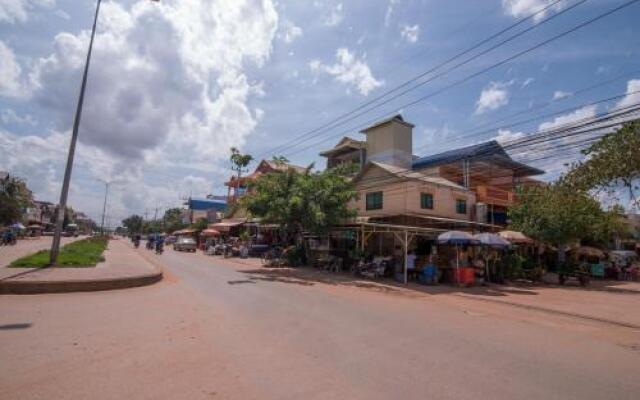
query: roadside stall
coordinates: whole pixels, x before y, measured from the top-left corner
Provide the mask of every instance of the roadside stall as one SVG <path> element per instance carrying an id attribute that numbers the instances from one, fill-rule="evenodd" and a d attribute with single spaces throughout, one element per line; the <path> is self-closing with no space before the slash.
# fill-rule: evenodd
<path id="1" fill-rule="evenodd" d="M 216 244 L 221 235 L 219 231 L 215 229 L 211 228 L 207 228 L 200 232 L 200 246 L 201 250 L 206 251 L 209 255 L 209 248 L 213 248 Z"/>
<path id="2" fill-rule="evenodd" d="M 615 250 L 609 252 L 608 256 L 609 256 L 610 265 L 605 272 L 606 277 L 613 279 L 640 281 L 640 259 L 635 251 L 627 250 Z"/>
<path id="3" fill-rule="evenodd" d="M 37 224 L 32 224 L 28 226 L 27 227 L 27 235 L 31 237 L 38 237 L 42 235 L 43 228 L 41 225 Z"/>
<path id="4" fill-rule="evenodd" d="M 469 233 L 461 231 L 448 231 L 439 235 L 437 240 L 438 244 L 445 246 L 451 246 L 455 247 L 455 258 L 450 260 L 449 276 L 449 280 L 457 285 L 473 285 L 475 278 L 475 271 L 472 265 L 469 261 L 469 247 L 480 244 L 480 242 Z"/>
<path id="5" fill-rule="evenodd" d="M 605 253 L 601 250 L 597 248 L 588 246 L 578 246 L 568 251 L 569 255 L 573 257 L 578 264 L 587 264 L 591 276 L 601 278 L 605 278 L 605 265 L 604 261 L 606 257 Z"/>
<path id="6" fill-rule="evenodd" d="M 480 255 L 484 263 L 483 268 L 476 268 L 476 278 L 480 278 L 481 282 L 494 281 L 498 281 L 497 267 L 496 265 L 499 257 L 499 253 L 511 248 L 511 243 L 499 235 L 492 233 L 480 233 L 473 236 L 477 240 L 478 240 L 481 246 L 481 250 Z M 480 275 L 479 272 L 483 272 Z M 483 271 L 478 271 L 480 269 Z"/>

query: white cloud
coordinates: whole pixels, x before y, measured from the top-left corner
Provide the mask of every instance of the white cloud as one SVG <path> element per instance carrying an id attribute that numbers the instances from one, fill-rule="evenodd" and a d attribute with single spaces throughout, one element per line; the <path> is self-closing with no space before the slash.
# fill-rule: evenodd
<path id="1" fill-rule="evenodd" d="M 411 43 L 416 43 L 418 40 L 419 35 L 420 31 L 420 28 L 418 24 L 411 26 L 407 25 L 403 25 L 401 28 L 401 36 L 406 40 Z"/>
<path id="2" fill-rule="evenodd" d="M 0 96 L 15 97 L 25 96 L 25 93 L 23 84 L 22 69 L 16 59 L 16 57 L 12 49 L 1 40 L 0 41 Z"/>
<path id="3" fill-rule="evenodd" d="M 11 108 L 10 108 L 0 110 L 0 121 L 7 125 L 11 124 L 27 126 L 33 126 L 37 125 L 37 121 L 31 114 L 26 114 L 24 117 L 19 115 Z"/>
<path id="4" fill-rule="evenodd" d="M 55 4 L 55 0 L 0 0 L 0 22 L 4 22 L 12 24 L 26 22 L 29 18 L 29 13 L 39 7 L 45 7 L 50 8 Z"/>
<path id="5" fill-rule="evenodd" d="M 369 67 L 363 59 L 359 59 L 346 48 L 339 48 L 336 52 L 337 63 L 330 65 L 324 65 L 318 60 L 312 60 L 309 64 L 310 69 L 314 72 L 323 72 L 328 74 L 334 76 L 337 81 L 356 87 L 360 94 L 367 96 L 373 90 L 383 85 L 385 82 L 375 79 Z"/>
<path id="6" fill-rule="evenodd" d="M 325 25 L 330 26 L 336 26 L 340 24 L 344 18 L 343 9 L 343 3 L 339 3 L 334 6 L 332 6 L 330 12 L 328 16 L 324 21 Z"/>
<path id="7" fill-rule="evenodd" d="M 399 2 L 401 0 L 389 0 L 385 14 L 385 16 L 384 23 L 387 28 L 390 24 L 391 18 L 395 7 Z"/>
<path id="8" fill-rule="evenodd" d="M 511 83 L 491 82 L 487 87 L 483 89 L 478 100 L 477 99 L 475 114 L 482 114 L 488 111 L 496 110 L 508 104 L 509 100 L 509 93 L 507 88 Z"/>
<path id="9" fill-rule="evenodd" d="M 521 88 L 524 88 L 528 86 L 535 81 L 535 78 L 531 77 L 530 77 L 526 79 L 522 82 Z"/>
<path id="10" fill-rule="evenodd" d="M 303 35 L 303 31 L 300 27 L 295 25 L 292 21 L 285 21 L 282 25 L 281 30 L 278 36 L 286 43 L 291 43 Z"/>
<path id="11" fill-rule="evenodd" d="M 492 139 L 504 144 L 509 143 L 509 142 L 523 138 L 526 134 L 522 132 L 514 132 L 507 129 L 499 129 L 498 131 L 498 135 L 497 135 Z"/>
<path id="12" fill-rule="evenodd" d="M 502 0 L 503 9 L 506 14 L 516 18 L 520 18 L 528 16 L 543 9 L 552 4 L 556 0 Z M 547 10 L 538 14 L 534 17 L 535 22 L 541 20 L 546 14 L 548 10 Z M 551 9 L 561 9 L 562 7 L 561 2 L 552 6 Z"/>
<path id="13" fill-rule="evenodd" d="M 574 94 L 570 92 L 560 91 L 555 91 L 553 95 L 553 100 L 555 100 L 567 98 L 573 95 Z"/>
<path id="14" fill-rule="evenodd" d="M 270 54 L 278 18 L 273 4 L 268 1 L 251 0 L 230 2 L 220 1 L 216 4 L 203 0 L 171 3 L 138 2 L 128 10 L 118 3 L 107 2 L 103 5 L 101 30 L 96 37 L 79 140 L 100 147 L 122 158 L 184 157 L 203 159 L 222 159 L 231 145 L 241 145 L 257 124 L 247 103 L 249 97 L 260 93 L 260 86 L 250 83 L 242 69 L 248 61 L 261 66 Z M 37 61 L 31 76 L 36 91 L 34 97 L 39 103 L 57 112 L 63 122 L 67 123 L 72 112 L 88 41 L 88 32 L 84 31 L 79 34 L 61 33 L 55 37 L 53 54 Z"/>
<path id="15" fill-rule="evenodd" d="M 264 116 L 264 111 L 249 105 L 251 99 L 265 94 L 261 83 L 252 81 L 247 74 L 246 69 L 262 66 L 270 56 L 278 24 L 278 15 L 272 0 L 199 0 L 155 3 L 144 0 L 126 6 L 117 2 L 103 2 L 100 27 L 96 36 L 79 136 L 74 180 L 94 176 L 104 178 L 123 177 L 132 182 L 128 195 L 114 195 L 114 204 L 127 209 L 172 198 L 175 202 L 178 191 L 173 186 L 181 186 L 185 168 L 222 181 L 226 166 L 229 146 L 242 146 Z M 90 32 L 82 31 L 78 33 L 60 32 L 55 37 L 50 55 L 34 60 L 28 71 L 21 71 L 5 45 L 0 48 L 1 91 L 16 93 L 15 76 L 23 76 L 24 85 L 29 85 L 30 104 L 43 106 L 57 126 L 55 131 L 23 136 L 2 130 L 0 137 L 0 167 L 23 174 L 39 197 L 55 200 L 65 154 Z M 74 202 L 91 205 L 94 182 L 71 198 Z M 172 172 L 173 177 L 157 180 L 158 175 Z"/>
<path id="16" fill-rule="evenodd" d="M 544 131 L 551 130 L 568 126 L 572 124 L 577 123 L 583 120 L 595 117 L 597 113 L 597 105 L 588 105 L 577 110 L 573 112 L 556 117 L 554 120 L 542 123 L 539 127 L 539 131 Z"/>
<path id="17" fill-rule="evenodd" d="M 632 106 L 633 105 L 638 105 L 640 102 L 640 79 L 632 79 L 627 82 L 626 96 L 617 103 L 616 108 L 619 109 Z"/>

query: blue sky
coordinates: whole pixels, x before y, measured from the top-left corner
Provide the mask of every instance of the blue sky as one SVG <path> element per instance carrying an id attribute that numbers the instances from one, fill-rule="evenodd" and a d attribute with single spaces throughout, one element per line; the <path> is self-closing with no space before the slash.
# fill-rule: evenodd
<path id="1" fill-rule="evenodd" d="M 419 156 L 498 137 L 502 140 L 518 138 L 556 124 L 607 112 L 612 106 L 640 101 L 640 69 L 638 23 L 640 2 L 533 52 L 410 107 L 403 106 L 626 2 L 622 0 L 563 0 L 497 40 L 527 28 L 536 27 L 515 40 L 379 108 L 334 129 L 320 131 L 315 138 L 293 147 L 291 140 L 372 99 L 556 0 L 472 0 L 451 2 L 442 0 L 278 1 L 264 0 L 161 2 L 123 0 L 103 3 L 91 68 L 70 203 L 94 216 L 99 215 L 103 186 L 97 179 L 115 180 L 109 211 L 114 221 L 131 213 L 180 204 L 181 196 L 226 192 L 221 184 L 229 173 L 228 148 L 233 145 L 255 155 L 285 154 L 293 163 L 324 165 L 317 153 L 337 142 L 344 133 L 356 137 L 366 121 L 398 111 L 414 125 L 414 150 Z M 93 11 L 94 1 L 46 0 L 0 0 L 0 168 L 25 177 L 38 198 L 56 202 Z M 500 126 L 627 93 L 627 97 L 504 129 Z M 575 159 L 575 152 L 538 163 L 555 177 L 565 162 Z M 522 110 L 523 114 L 498 124 L 490 123 Z M 495 128 L 482 134 L 470 135 L 485 126 Z M 608 82 L 592 90 L 571 94 L 602 82 Z M 544 19 L 560 12 L 550 23 Z"/>

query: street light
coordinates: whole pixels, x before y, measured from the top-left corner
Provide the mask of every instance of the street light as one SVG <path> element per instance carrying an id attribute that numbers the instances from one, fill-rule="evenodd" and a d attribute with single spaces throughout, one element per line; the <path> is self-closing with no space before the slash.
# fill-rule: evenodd
<path id="1" fill-rule="evenodd" d="M 88 51 L 84 68 L 83 76 L 74 120 L 71 140 L 70 142 L 67 160 L 56 219 L 55 229 L 50 254 L 50 265 L 55 265 L 59 253 L 61 236 L 71 176 L 79 126 L 81 118 L 84 97 L 93 44 L 100 7 L 102 0 L 97 0 L 97 4 L 92 29 Z M 158 0 L 151 0 L 157 2 Z"/>
<path id="2" fill-rule="evenodd" d="M 104 228 L 106 212 L 107 205 L 107 201 L 109 189 L 109 185 L 123 183 L 123 181 L 108 181 L 100 179 L 97 180 L 105 184 L 105 193 L 103 207 L 101 222 L 101 232 L 104 236 Z"/>

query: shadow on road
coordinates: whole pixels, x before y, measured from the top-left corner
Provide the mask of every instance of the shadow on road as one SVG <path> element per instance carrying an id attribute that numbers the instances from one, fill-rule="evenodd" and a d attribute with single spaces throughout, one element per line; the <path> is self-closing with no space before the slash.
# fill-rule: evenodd
<path id="1" fill-rule="evenodd" d="M 27 329 L 33 326 L 33 324 L 31 323 L 13 323 L 15 324 L 10 324 L 0 325 L 0 330 L 14 330 Z"/>

